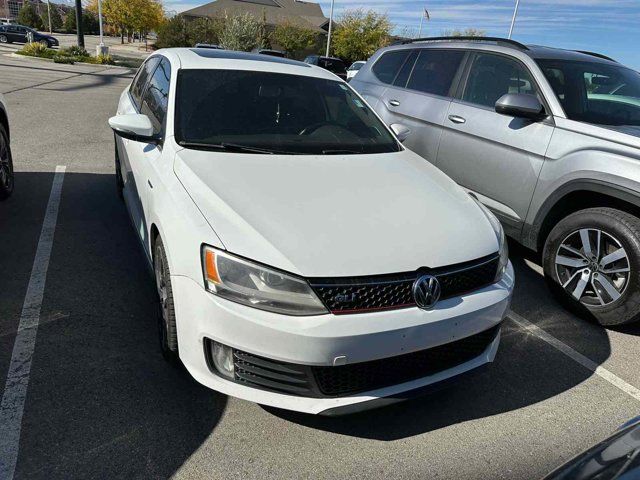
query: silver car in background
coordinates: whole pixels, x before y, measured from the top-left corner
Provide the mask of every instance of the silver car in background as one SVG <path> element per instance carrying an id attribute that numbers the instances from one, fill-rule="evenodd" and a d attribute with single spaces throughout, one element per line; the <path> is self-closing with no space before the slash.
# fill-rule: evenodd
<path id="1" fill-rule="evenodd" d="M 376 110 L 388 124 L 401 124 L 411 131 L 404 144 L 433 163 L 499 216 L 508 235 L 527 247 L 542 253 L 545 275 L 553 291 L 567 306 L 606 325 L 620 325 L 640 320 L 640 74 L 601 54 L 527 45 L 500 38 L 444 37 L 409 41 L 379 50 L 350 83 Z"/>

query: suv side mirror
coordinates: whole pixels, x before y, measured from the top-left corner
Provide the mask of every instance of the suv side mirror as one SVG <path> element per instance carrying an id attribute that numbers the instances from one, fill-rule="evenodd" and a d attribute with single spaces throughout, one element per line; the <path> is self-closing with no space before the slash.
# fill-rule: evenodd
<path id="1" fill-rule="evenodd" d="M 401 143 L 405 141 L 408 137 L 410 135 L 411 131 L 408 127 L 402 124 L 398 123 L 395 123 L 390 125 L 390 127 L 393 132 Z"/>
<path id="2" fill-rule="evenodd" d="M 135 141 L 147 143 L 159 143 L 160 137 L 154 134 L 153 126 L 148 116 L 141 114 L 125 114 L 116 116 L 109 118 L 109 124 L 115 133 L 124 138 Z"/>
<path id="3" fill-rule="evenodd" d="M 508 93 L 499 98 L 495 105 L 495 111 L 500 114 L 516 117 L 534 120 L 540 120 L 546 116 L 544 107 L 537 97 L 529 94 L 515 93 Z"/>

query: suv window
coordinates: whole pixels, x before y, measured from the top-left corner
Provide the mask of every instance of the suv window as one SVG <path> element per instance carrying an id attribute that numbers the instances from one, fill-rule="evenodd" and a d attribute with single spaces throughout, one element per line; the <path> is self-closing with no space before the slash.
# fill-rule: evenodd
<path id="1" fill-rule="evenodd" d="M 141 102 L 141 98 L 144 92 L 144 88 L 150 75 L 160 60 L 160 57 L 152 57 L 141 66 L 132 83 L 130 89 L 130 93 L 134 103 L 137 108 L 140 108 Z"/>
<path id="2" fill-rule="evenodd" d="M 640 73 L 621 66 L 592 62 L 553 60 L 537 60 L 537 61 L 559 100 L 568 118 L 573 120 L 607 126 L 640 126 Z"/>
<path id="3" fill-rule="evenodd" d="M 431 94 L 443 96 L 448 96 L 456 73 L 466 52 L 459 50 L 445 50 L 423 49 L 420 53 L 411 74 L 411 76 L 407 84 L 407 88 Z"/>
<path id="4" fill-rule="evenodd" d="M 319 66 L 326 69 L 333 73 L 346 73 L 346 67 L 344 63 L 339 59 L 325 58 L 320 58 L 318 62 Z"/>
<path id="5" fill-rule="evenodd" d="M 467 80 L 462 100 L 472 103 L 493 108 L 500 97 L 508 93 L 520 93 L 538 95 L 537 89 L 529 73 L 522 64 L 514 60 L 502 56 L 482 53 L 476 55 Z"/>
<path id="6" fill-rule="evenodd" d="M 163 130 L 167 112 L 168 101 L 171 71 L 170 63 L 167 59 L 163 58 L 154 73 L 144 94 L 142 105 L 140 111 L 149 117 L 154 128 L 154 134 L 160 134 Z"/>
<path id="7" fill-rule="evenodd" d="M 382 82 L 388 84 L 392 84 L 404 62 L 411 51 L 406 49 L 386 53 L 381 56 L 372 68 L 374 75 Z"/>
<path id="8" fill-rule="evenodd" d="M 405 88 L 410 75 L 412 71 L 419 54 L 419 50 L 413 50 L 403 65 L 395 79 L 393 83 L 396 87 Z"/>

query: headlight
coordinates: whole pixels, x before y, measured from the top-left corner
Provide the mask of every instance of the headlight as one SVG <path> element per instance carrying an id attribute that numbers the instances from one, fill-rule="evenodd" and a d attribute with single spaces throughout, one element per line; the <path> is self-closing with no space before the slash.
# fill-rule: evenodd
<path id="1" fill-rule="evenodd" d="M 305 280 L 269 268 L 234 256 L 206 245 L 202 249 L 202 260 L 205 283 L 207 290 L 212 293 L 232 301 L 256 308 L 277 313 L 300 316 L 322 314 L 329 313 Z"/>
<path id="2" fill-rule="evenodd" d="M 501 280 L 507 268 L 509 260 L 508 244 L 504 230 L 500 222 L 494 214 L 478 200 L 473 196 L 471 196 L 476 202 L 484 213 L 491 224 L 498 240 L 499 248 L 499 263 L 494 282 L 497 282 Z"/>

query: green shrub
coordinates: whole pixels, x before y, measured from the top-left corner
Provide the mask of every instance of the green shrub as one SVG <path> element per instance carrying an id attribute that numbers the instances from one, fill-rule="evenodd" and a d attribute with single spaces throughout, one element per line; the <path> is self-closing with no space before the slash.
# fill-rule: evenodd
<path id="1" fill-rule="evenodd" d="M 58 54 L 53 56 L 53 59 L 54 63 L 65 64 L 69 64 L 73 65 L 75 62 L 75 58 L 73 57 Z"/>
<path id="2" fill-rule="evenodd" d="M 33 56 L 43 56 L 49 50 L 50 50 L 47 46 L 42 43 L 38 42 L 31 42 L 33 43 L 28 43 L 23 47 L 21 51 L 24 55 Z"/>
<path id="3" fill-rule="evenodd" d="M 59 51 L 60 55 L 66 56 L 79 57 L 88 57 L 89 55 L 87 51 L 83 48 L 75 45 L 70 47 L 62 48 Z"/>

